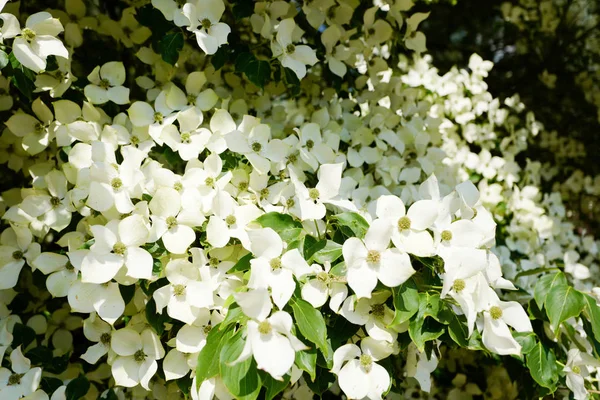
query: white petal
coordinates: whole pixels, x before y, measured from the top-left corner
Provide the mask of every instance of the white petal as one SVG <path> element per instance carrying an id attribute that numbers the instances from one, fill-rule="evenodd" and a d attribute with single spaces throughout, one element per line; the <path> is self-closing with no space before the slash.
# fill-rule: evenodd
<path id="1" fill-rule="evenodd" d="M 184 254 L 187 250 L 189 246 L 193 243 L 196 238 L 195 232 L 191 227 L 184 225 L 180 224 L 170 229 L 162 235 L 162 239 L 166 249 L 172 253 L 177 254 Z"/>

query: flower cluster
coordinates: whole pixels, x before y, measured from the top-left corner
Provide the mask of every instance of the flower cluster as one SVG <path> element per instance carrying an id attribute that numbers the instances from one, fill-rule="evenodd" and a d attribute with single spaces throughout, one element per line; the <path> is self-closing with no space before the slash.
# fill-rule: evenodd
<path id="1" fill-rule="evenodd" d="M 0 355 L 3 361 L 0 399 L 127 398 L 306 398 L 329 391 L 351 398 L 378 399 L 411 393 L 417 381 L 421 393 L 438 390 L 430 374 L 453 359 L 450 349 L 514 357 L 542 394 L 569 388 L 577 398 L 585 398 L 600 365 L 594 348 L 600 339 L 600 312 L 588 263 L 595 259 L 598 244 L 592 236 L 579 237 L 566 216 L 560 193 L 541 193 L 539 165 L 520 166 L 514 159 L 543 128 L 514 97 L 502 104 L 488 93 L 484 79 L 493 64 L 473 55 L 469 71 L 454 69 L 441 77 L 425 55 L 425 36 L 417 29 L 428 13 L 411 14 L 412 1 L 336 2 L 246 2 L 152 0 L 120 10 L 120 21 L 83 0 L 71 0 L 65 10 L 31 11 L 21 31 L 18 10 L 4 10 L 0 32 L 7 61 L 0 82 L 7 92 L 0 102 L 6 125 L 0 138 L 0 164 L 21 179 L 0 197 Z M 454 367 L 453 396 L 482 393 Z M 118 43 L 119 52 L 96 61 L 90 47 Z M 395 54 L 400 46 L 414 58 Z M 505 380 L 506 370 L 492 372 Z"/>

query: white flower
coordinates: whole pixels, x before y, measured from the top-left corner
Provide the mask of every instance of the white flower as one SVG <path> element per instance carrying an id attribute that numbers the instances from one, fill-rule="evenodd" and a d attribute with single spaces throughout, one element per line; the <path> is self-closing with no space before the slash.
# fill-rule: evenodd
<path id="1" fill-rule="evenodd" d="M 53 55 L 68 59 L 69 54 L 63 43 L 55 37 L 63 31 L 63 27 L 59 20 L 55 18 L 48 12 L 39 12 L 27 17 L 26 26 L 15 39 L 13 43 L 13 52 L 18 61 L 26 67 L 36 72 L 43 71 L 46 67 L 46 60 L 48 56 Z M 8 33 L 4 30 L 3 37 L 6 38 L 14 37 L 15 31 Z"/>
<path id="2" fill-rule="evenodd" d="M 32 394 L 36 391 L 41 381 L 42 369 L 38 367 L 32 368 L 30 360 L 24 357 L 21 350 L 21 346 L 19 346 L 10 353 L 11 367 L 12 371 L 4 367 L 0 368 L 0 398 L 8 400 L 16 400 Z"/>
<path id="3" fill-rule="evenodd" d="M 357 399 L 381 399 L 383 393 L 387 390 L 391 383 L 389 375 L 385 368 L 376 363 L 380 359 L 380 352 L 377 348 L 375 341 L 369 338 L 366 338 L 361 341 L 361 348 L 354 344 L 347 344 L 338 348 L 333 355 L 334 363 L 331 371 L 338 376 L 339 386 L 348 398 Z"/>
<path id="4" fill-rule="evenodd" d="M 54 137 L 56 126 L 53 115 L 50 109 L 44 104 L 39 97 L 32 103 L 32 109 L 37 118 L 27 114 L 20 112 L 13 115 L 6 122 L 7 127 L 11 130 L 11 132 L 22 139 L 22 146 L 25 151 L 32 155 L 38 154 L 46 148 Z"/>
<path id="5" fill-rule="evenodd" d="M 438 206 L 436 200 L 420 200 L 412 204 L 408 211 L 406 211 L 403 201 L 399 197 L 388 195 L 390 196 L 380 196 L 377 202 L 377 207 L 376 214 L 378 218 L 385 219 L 392 227 L 392 234 L 391 238 L 394 244 L 397 248 L 418 256 L 432 256 L 434 253 L 434 245 L 432 235 L 426 230 L 431 227 L 438 217 Z"/>
<path id="6" fill-rule="evenodd" d="M 195 4 L 189 1 L 183 8 L 183 13 L 190 22 L 189 30 L 195 34 L 199 47 L 207 54 L 214 54 L 220 46 L 227 43 L 227 35 L 231 32 L 231 28 L 223 22 L 219 22 L 222 15 L 225 10 L 225 6 L 222 0 L 196 0 Z"/>
<path id="7" fill-rule="evenodd" d="M 124 301 L 119 290 L 119 285 L 115 282 L 109 282 L 105 284 L 100 284 L 84 283 L 78 280 L 72 284 L 68 292 L 68 298 L 69 304 L 74 312 L 88 313 L 95 312 L 105 321 L 112 325 L 122 315 L 125 309 Z"/>
<path id="8" fill-rule="evenodd" d="M 281 21 L 277 29 L 276 41 L 272 41 L 271 45 L 272 51 L 274 56 L 279 58 L 283 66 L 292 69 L 299 79 L 303 79 L 306 74 L 306 65 L 312 66 L 318 62 L 315 51 L 306 45 L 294 45 L 292 36 L 296 26 L 295 22 L 293 18 L 288 18 Z"/>
<path id="9" fill-rule="evenodd" d="M 308 348 L 291 333 L 293 322 L 291 317 L 286 311 L 277 311 L 271 317 L 261 320 L 250 320 L 247 324 L 247 337 L 246 342 L 241 354 L 235 362 L 236 363 L 246 360 L 253 355 L 259 369 L 263 370 L 270 374 L 274 379 L 279 380 L 288 372 L 294 363 L 296 351 L 306 350 Z"/>
<path id="10" fill-rule="evenodd" d="M 389 291 L 375 292 L 371 299 L 365 298 L 357 299 L 357 295 L 352 295 L 345 300 L 340 310 L 341 315 L 353 324 L 363 326 L 370 337 L 376 340 L 391 343 L 395 342 L 398 333 L 389 327 L 394 319 L 394 311 L 384 304 L 391 294 Z"/>
<path id="11" fill-rule="evenodd" d="M 251 250 L 256 257 L 250 261 L 251 265 L 251 274 L 248 286 L 253 289 L 263 289 L 270 288 L 273 302 L 282 310 L 292 296 L 296 286 L 294 277 L 299 279 L 310 273 L 309 265 L 296 248 L 282 254 L 284 246 L 281 238 L 272 228 L 264 228 L 250 231 L 249 235 L 251 243 Z"/>
<path id="12" fill-rule="evenodd" d="M 206 229 L 207 233 L 207 240 L 213 247 L 224 247 L 232 237 L 240 240 L 245 249 L 250 249 L 250 242 L 246 228 L 249 223 L 259 217 L 262 213 L 260 209 L 252 204 L 238 206 L 230 195 L 224 191 L 218 191 L 213 200 L 213 211 L 215 215 L 211 216 Z"/>
<path id="13" fill-rule="evenodd" d="M 426 353 L 420 353 L 414 343 L 409 343 L 406 367 L 408 376 L 417 379 L 422 390 L 429 393 L 431 390 L 431 373 L 434 372 L 438 365 L 438 360 L 434 352 L 431 353 L 431 359 L 427 359 Z"/>
<path id="14" fill-rule="evenodd" d="M 27 227 L 14 226 L 3 231 L 0 237 L 0 290 L 14 287 L 17 283 L 21 271 L 24 265 L 26 260 L 30 262 L 36 258 L 40 253 L 40 245 L 37 243 L 32 243 L 33 236 Z"/>
<path id="15" fill-rule="evenodd" d="M 82 359 L 91 364 L 96 364 L 100 358 L 107 354 L 110 348 L 112 327 L 109 324 L 103 321 L 93 312 L 83 323 L 83 331 L 86 338 L 91 341 L 96 343 L 88 348 L 85 353 L 81 357 Z"/>
<path id="16" fill-rule="evenodd" d="M 85 95 L 92 104 L 103 104 L 109 101 L 122 105 L 129 103 L 129 96 L 130 90 L 123 86 L 126 76 L 125 68 L 122 62 L 109 62 L 101 66 L 97 66 L 88 76 L 90 83 L 84 89 Z"/>
<path id="17" fill-rule="evenodd" d="M 592 355 L 581 352 L 580 350 L 575 348 L 568 351 L 567 357 L 567 361 L 563 369 L 566 374 L 566 384 L 573 392 L 575 400 L 583 400 L 588 398 L 588 392 L 585 386 L 585 380 L 595 369 L 600 368 L 600 361 L 596 360 Z"/>
<path id="18" fill-rule="evenodd" d="M 395 287 L 405 282 L 415 272 L 411 264 L 409 256 L 401 250 L 395 249 L 388 249 L 392 228 L 388 221 L 381 219 L 373 221 L 363 240 L 356 238 L 350 238 L 344 242 L 342 249 L 347 268 L 348 285 L 352 288 L 359 298 L 363 297 L 370 298 L 378 280 L 388 287 Z"/>
<path id="19" fill-rule="evenodd" d="M 312 279 L 308 279 L 302 287 L 301 294 L 302 298 L 308 302 L 316 308 L 320 307 L 325 304 L 328 298 L 331 297 L 329 306 L 334 312 L 338 313 L 342 303 L 346 298 L 348 294 L 348 290 L 346 284 L 338 277 L 330 273 L 331 264 L 326 263 L 324 268 L 317 264 L 311 266 L 314 276 Z"/>
<path id="20" fill-rule="evenodd" d="M 155 361 L 164 357 L 165 353 L 159 338 L 151 329 L 145 329 L 141 334 L 130 328 L 123 328 L 112 333 L 111 348 L 118 356 L 112 363 L 111 370 L 116 384 L 125 387 L 133 387 L 139 384 L 148 391 L 149 389 L 149 381 L 153 377 L 157 370 L 157 362 Z"/>
<path id="21" fill-rule="evenodd" d="M 200 309 L 213 306 L 213 289 L 212 282 L 208 281 L 201 281 L 199 269 L 186 259 L 174 259 L 169 262 L 166 267 L 166 276 L 170 284 L 157 289 L 153 294 L 156 305 L 157 312 L 161 312 L 166 305 L 168 315 L 173 318 L 184 322 L 188 324 L 193 324 L 199 316 Z"/>

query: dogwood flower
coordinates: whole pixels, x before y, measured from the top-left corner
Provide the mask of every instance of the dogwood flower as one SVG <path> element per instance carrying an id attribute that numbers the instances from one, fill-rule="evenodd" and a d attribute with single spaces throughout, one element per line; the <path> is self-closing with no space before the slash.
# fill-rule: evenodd
<path id="1" fill-rule="evenodd" d="M 112 333 L 111 348 L 117 354 L 117 358 L 112 363 L 111 370 L 116 384 L 125 387 L 133 387 L 139 384 L 148 391 L 149 389 L 149 382 L 156 372 L 158 367 L 156 361 L 164 357 L 165 353 L 164 349 L 157 335 L 150 329 L 143 330 L 141 334 L 130 328 L 123 328 Z"/>
<path id="2" fill-rule="evenodd" d="M 292 335 L 291 331 L 293 323 L 291 316 L 286 311 L 276 311 L 271 317 L 261 320 L 250 320 L 247 324 L 247 338 L 242 352 L 234 364 L 247 360 L 250 356 L 254 357 L 258 368 L 263 370 L 270 374 L 275 380 L 282 380 L 283 375 L 288 373 L 294 363 L 295 357 L 295 352 L 308 349 L 302 342 Z"/>
<path id="3" fill-rule="evenodd" d="M 183 8 L 183 14 L 189 20 L 191 25 L 188 29 L 195 34 L 199 47 L 207 54 L 214 54 L 220 46 L 227 43 L 227 38 L 232 29 L 226 23 L 220 22 L 221 16 L 225 10 L 225 6 L 222 0 L 198 0 L 195 2 L 188 2 Z"/>
<path id="4" fill-rule="evenodd" d="M 125 68 L 122 62 L 109 62 L 101 66 L 97 66 L 88 76 L 90 83 L 84 89 L 85 95 L 92 104 L 103 104 L 110 101 L 120 105 L 128 104 L 130 90 L 123 86 L 126 76 Z"/>
<path id="5" fill-rule="evenodd" d="M 316 308 L 321 307 L 331 297 L 329 306 L 333 311 L 337 313 L 348 294 L 348 290 L 346 285 L 343 281 L 342 277 L 338 277 L 330 273 L 331 265 L 326 262 L 324 268 L 317 264 L 311 265 L 312 274 L 310 274 L 312 279 L 308 279 L 302 287 L 301 294 L 302 298 L 308 302 Z"/>
<path id="6" fill-rule="evenodd" d="M 370 298 L 378 280 L 388 287 L 396 287 L 403 283 L 415 272 L 411 264 L 409 256 L 400 250 L 392 248 L 388 249 L 390 238 L 392 234 L 392 228 L 388 221 L 380 218 L 372 222 L 363 240 L 353 237 L 345 241 L 342 248 L 344 259 L 346 263 L 348 284 L 352 288 L 359 298 L 363 297 Z"/>
<path id="7" fill-rule="evenodd" d="M 11 370 L 5 367 L 0 368 L 0 396 L 2 399 L 15 400 L 32 395 L 37 389 L 40 383 L 42 374 L 42 369 L 38 367 L 31 368 L 31 361 L 23 356 L 20 345 L 10 353 L 11 366 Z"/>
<path id="8" fill-rule="evenodd" d="M 271 48 L 274 56 L 279 58 L 283 66 L 294 71 L 298 79 L 302 79 L 306 74 L 306 65 L 312 66 L 318 62 L 315 51 L 306 45 L 295 45 L 293 42 L 293 33 L 296 28 L 296 24 L 293 18 L 288 18 L 281 21 L 277 29 L 276 40 L 271 42 Z"/>
<path id="9" fill-rule="evenodd" d="M 60 21 L 47 12 L 39 12 L 29 16 L 26 22 L 26 26 L 21 30 L 20 35 L 16 37 L 13 43 L 13 52 L 18 61 L 24 66 L 32 70 L 37 73 L 46 69 L 46 61 L 48 56 L 53 55 L 67 59 L 69 58 L 69 53 L 63 43 L 55 37 L 64 30 Z M 3 30 L 2 38 L 11 38 L 17 35 L 14 29 Z M 17 30 L 19 26 L 17 20 L 16 25 Z"/>
<path id="10" fill-rule="evenodd" d="M 583 352 L 576 348 L 569 350 L 567 354 L 567 361 L 563 369 L 566 374 L 566 384 L 573 393 L 575 399 L 580 400 L 587 399 L 589 394 L 585 386 L 585 380 L 592 372 L 594 368 L 600 368 L 600 362 L 591 355 Z"/>
<path id="11" fill-rule="evenodd" d="M 32 109 L 36 117 L 20 112 L 13 115 L 6 121 L 6 125 L 14 135 L 22 138 L 22 146 L 25 151 L 32 155 L 38 154 L 46 148 L 54 137 L 56 126 L 53 115 L 50 109 L 45 105 L 39 97 L 32 103 Z"/>
<path id="12" fill-rule="evenodd" d="M 381 353 L 377 347 L 376 341 L 366 338 L 361 341 L 361 348 L 354 344 L 347 344 L 340 347 L 335 351 L 333 356 L 334 362 L 331 372 L 337 375 L 339 386 L 348 398 L 361 399 L 365 398 L 372 399 L 381 399 L 382 395 L 388 388 L 391 382 L 389 375 L 385 368 L 376 363 L 380 358 Z"/>

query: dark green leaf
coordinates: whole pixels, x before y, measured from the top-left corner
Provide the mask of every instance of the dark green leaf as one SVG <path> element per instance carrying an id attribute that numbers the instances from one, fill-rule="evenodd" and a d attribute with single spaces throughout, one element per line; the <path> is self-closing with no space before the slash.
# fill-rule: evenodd
<path id="1" fill-rule="evenodd" d="M 9 63 L 9 56 L 4 51 L 0 50 L 0 69 L 2 69 L 6 67 Z"/>
<path id="2" fill-rule="evenodd" d="M 90 387 L 90 383 L 86 377 L 81 375 L 71 381 L 70 381 L 66 388 L 65 395 L 67 400 L 77 400 L 81 398 L 86 395 Z"/>
<path id="3" fill-rule="evenodd" d="M 263 387 L 266 387 L 265 400 L 271 400 L 284 390 L 288 385 L 290 381 L 290 375 L 284 375 L 281 381 L 273 379 L 270 374 L 269 374 L 260 370 L 259 374 L 261 378 Z"/>
<path id="4" fill-rule="evenodd" d="M 327 241 L 326 239 L 319 240 L 309 235 L 305 236 L 304 249 L 304 258 L 309 261 L 313 256 L 315 254 L 319 251 L 325 248 Z"/>
<path id="5" fill-rule="evenodd" d="M 552 351 L 545 348 L 540 341 L 529 353 L 527 356 L 527 366 L 529 369 L 532 377 L 539 385 L 549 389 L 553 392 L 556 388 L 556 383 L 558 380 L 558 375 L 555 356 Z"/>
<path id="6" fill-rule="evenodd" d="M 258 87 L 263 88 L 267 84 L 270 79 L 271 73 L 271 67 L 268 61 L 261 60 L 257 60 L 254 62 L 250 63 L 250 65 L 246 68 L 245 73 L 249 80 Z"/>
<path id="7" fill-rule="evenodd" d="M 220 352 L 220 359 L 219 363 L 220 369 L 220 374 L 227 389 L 238 399 L 256 399 L 260 393 L 261 383 L 261 379 L 258 373 L 255 363 L 252 356 L 244 361 L 232 364 L 239 356 L 243 349 L 245 342 L 241 329 L 225 342 Z"/>
<path id="8" fill-rule="evenodd" d="M 235 265 L 231 268 L 230 272 L 241 271 L 249 271 L 250 269 L 250 260 L 254 258 L 252 253 L 248 253 L 238 260 Z"/>
<path id="9" fill-rule="evenodd" d="M 63 385 L 63 383 L 61 379 L 50 377 L 43 377 L 41 378 L 40 387 L 41 389 L 48 394 L 51 394 L 55 392 L 59 387 Z"/>
<path id="10" fill-rule="evenodd" d="M 309 260 L 309 264 L 312 261 L 323 264 L 323 263 L 328 262 L 332 263 L 342 256 L 342 245 L 339 244 L 330 240 L 327 240 L 324 247 L 319 250 L 312 255 L 312 260 Z"/>
<path id="11" fill-rule="evenodd" d="M 183 48 L 184 40 L 182 32 L 175 32 L 173 33 L 169 33 L 162 37 L 158 42 L 158 50 L 163 60 L 171 65 L 175 65 L 179 57 L 179 53 Z"/>
<path id="12" fill-rule="evenodd" d="M 35 340 L 36 335 L 34 330 L 30 327 L 20 323 L 15 323 L 13 330 L 13 340 L 11 346 L 15 348 L 20 345 L 22 346 L 22 352 L 29 344 Z"/>
<path id="13" fill-rule="evenodd" d="M 247 1 L 241 1 L 236 3 L 233 7 L 232 11 L 235 19 L 238 20 L 246 17 L 250 17 L 254 11 L 254 1 L 250 1 L 246 0 Z"/>
<path id="14" fill-rule="evenodd" d="M 514 339 L 522 346 L 521 353 L 526 355 L 531 352 L 534 348 L 536 344 L 536 337 L 534 333 L 530 332 L 518 332 L 514 331 L 513 334 Z"/>
<path id="15" fill-rule="evenodd" d="M 230 54 L 230 49 L 228 45 L 224 45 L 220 47 L 219 47 L 216 53 L 214 53 L 211 57 L 211 62 L 216 71 L 223 67 L 223 66 L 229 60 Z"/>
<path id="16" fill-rule="evenodd" d="M 585 311 L 591 324 L 592 330 L 596 341 L 600 342 L 600 308 L 597 304 L 595 298 L 586 294 L 584 294 L 585 307 Z"/>
<path id="17" fill-rule="evenodd" d="M 419 309 L 419 293 L 412 277 L 399 287 L 393 288 L 393 294 L 395 313 L 394 319 L 390 325 L 398 325 L 410 319 Z"/>
<path id="18" fill-rule="evenodd" d="M 236 57 L 235 64 L 235 68 L 236 72 L 241 72 L 239 73 L 245 72 L 248 67 L 251 63 L 256 62 L 256 58 L 252 53 L 246 52 L 242 52 Z"/>
<path id="19" fill-rule="evenodd" d="M 546 297 L 551 288 L 557 285 L 567 285 L 567 280 L 565 276 L 562 272 L 559 272 L 554 274 L 541 276 L 538 281 L 534 289 L 534 298 L 537 305 L 540 310 L 543 309 Z"/>
<path id="20" fill-rule="evenodd" d="M 155 299 L 151 298 L 146 305 L 145 312 L 148 322 L 160 337 L 165 329 L 164 324 L 170 320 L 170 318 L 164 308 L 162 313 L 157 313 Z"/>
<path id="21" fill-rule="evenodd" d="M 295 363 L 298 368 L 308 373 L 312 381 L 314 381 L 316 376 L 316 369 L 317 353 L 315 348 L 304 351 L 299 351 L 295 353 Z"/>
<path id="22" fill-rule="evenodd" d="M 468 339 L 469 335 L 466 320 L 463 316 L 459 316 L 453 313 L 452 312 L 452 317 L 448 326 L 448 332 L 453 341 L 457 344 L 462 347 L 468 347 Z"/>
<path id="23" fill-rule="evenodd" d="M 349 228 L 353 232 L 356 237 L 362 238 L 364 237 L 369 227 L 368 222 L 360 215 L 356 213 L 352 212 L 346 212 L 333 216 L 337 221 L 338 225 L 343 226 Z"/>
<path id="24" fill-rule="evenodd" d="M 198 361 L 196 369 L 196 383 L 198 388 L 204 380 L 211 378 L 219 373 L 220 363 L 219 361 L 222 348 L 224 344 L 233 334 L 233 330 L 231 329 L 222 330 L 213 328 L 207 336 L 206 345 L 203 347 L 198 356 Z"/>
<path id="25" fill-rule="evenodd" d="M 555 285 L 548 293 L 544 305 L 553 330 L 556 331 L 561 323 L 569 318 L 578 316 L 581 312 L 585 305 L 585 303 L 583 295 L 572 287 L 567 285 Z"/>
<path id="26" fill-rule="evenodd" d="M 301 299 L 293 298 L 290 303 L 292 307 L 294 318 L 299 329 L 303 336 L 311 342 L 316 344 L 325 356 L 327 357 L 328 353 L 327 338 L 327 331 L 325 321 L 320 311 L 315 309 L 311 304 Z"/>
<path id="27" fill-rule="evenodd" d="M 412 340 L 419 350 L 419 351 L 423 352 L 425 347 L 426 342 L 439 338 L 444 332 L 444 326 L 431 318 L 418 318 L 411 321 L 409 325 L 409 334 Z"/>

